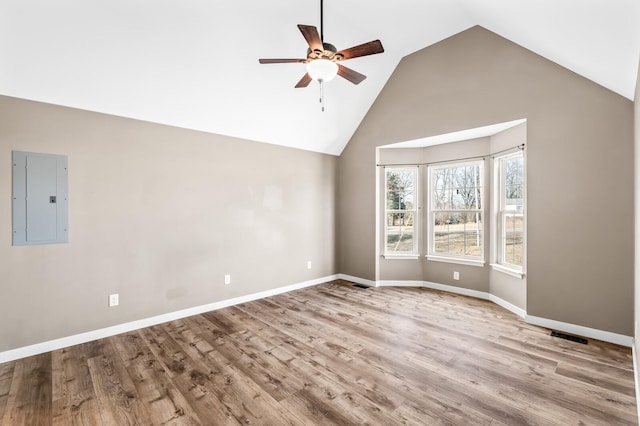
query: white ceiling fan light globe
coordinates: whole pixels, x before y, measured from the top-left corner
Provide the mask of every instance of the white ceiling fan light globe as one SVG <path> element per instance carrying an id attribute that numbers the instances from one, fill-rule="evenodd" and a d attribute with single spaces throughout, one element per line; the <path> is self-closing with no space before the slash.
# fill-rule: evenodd
<path id="1" fill-rule="evenodd" d="M 330 60 L 324 59 L 316 59 L 307 63 L 307 71 L 309 75 L 313 80 L 321 82 L 326 82 L 330 81 L 337 75 L 338 69 L 338 65 L 334 62 Z"/>

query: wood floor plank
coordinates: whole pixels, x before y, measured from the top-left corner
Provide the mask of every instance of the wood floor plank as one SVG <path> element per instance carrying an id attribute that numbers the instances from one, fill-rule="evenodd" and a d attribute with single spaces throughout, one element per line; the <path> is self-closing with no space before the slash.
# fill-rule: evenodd
<path id="1" fill-rule="evenodd" d="M 15 361 L 11 361 L 13 362 L 9 362 L 2 364 L 0 364 L 0 381 L 9 380 L 12 378 L 14 369 L 15 367 Z"/>
<path id="2" fill-rule="evenodd" d="M 6 404 L 5 412 L 2 425 L 49 425 L 51 421 L 52 389 L 51 376 L 51 352 L 16 361 L 13 373 L 13 378 Z"/>
<path id="3" fill-rule="evenodd" d="M 615 356 L 613 356 L 614 351 L 608 350 L 612 354 L 612 358 L 597 356 L 595 358 L 589 354 L 584 352 L 581 344 L 577 343 L 567 346 L 563 343 L 557 341 L 548 336 L 543 339 L 538 338 L 534 340 L 528 337 L 521 335 L 501 335 L 498 340 L 499 343 L 510 346 L 519 351 L 530 353 L 556 360 L 562 359 L 570 361 L 572 364 L 583 365 L 588 368 L 598 371 L 602 371 L 608 374 L 622 375 L 627 377 L 632 376 L 633 372 L 632 361 L 629 350 L 618 346 Z M 610 345 L 608 343 L 595 341 L 595 346 L 606 345 Z M 615 369 L 615 373 L 610 367 Z"/>
<path id="4" fill-rule="evenodd" d="M 165 370 L 167 374 L 192 408 L 196 416 L 201 419 L 205 419 L 213 424 L 240 424 L 230 409 L 216 397 L 218 391 L 213 385 L 209 377 L 214 374 L 218 374 L 218 365 L 204 365 L 195 361 L 188 357 L 181 347 L 170 337 L 162 327 L 154 326 L 139 331 L 141 336 L 154 354 L 157 361 Z"/>
<path id="5" fill-rule="evenodd" d="M 297 378 L 289 376 L 289 372 L 270 363 L 267 355 L 258 350 L 254 350 L 251 346 L 243 342 L 239 335 L 246 337 L 248 332 L 244 331 L 226 335 L 221 339 L 217 333 L 206 333 L 198 334 L 180 333 L 179 327 L 174 327 L 180 323 L 188 326 L 189 318 L 178 322 L 174 322 L 164 325 L 168 333 L 177 341 L 186 344 L 185 351 L 193 357 L 205 362 L 211 352 L 216 351 L 229 360 L 233 360 L 233 365 L 246 376 L 252 379 L 262 390 L 270 395 L 274 400 L 279 401 L 295 392 L 288 383 L 292 380 L 297 380 Z"/>
<path id="6" fill-rule="evenodd" d="M 244 375 L 236 366 L 217 351 L 209 352 L 209 358 L 220 367 L 220 373 L 212 377 L 214 385 L 219 389 L 218 398 L 234 410 L 237 419 L 243 424 L 258 424 L 299 425 L 303 421 L 264 391 L 250 378 Z"/>
<path id="7" fill-rule="evenodd" d="M 293 321 L 284 314 L 280 308 L 272 304 L 268 305 L 261 304 L 254 302 L 243 304 L 242 309 L 255 316 L 258 316 L 271 327 L 278 329 L 294 340 L 303 343 L 316 349 L 336 356 L 348 362 L 351 358 L 351 353 L 355 353 L 363 348 L 357 343 L 352 341 L 353 336 L 336 337 L 319 329 L 308 322 Z"/>
<path id="8" fill-rule="evenodd" d="M 591 339 L 584 345 L 551 337 L 548 329 L 531 325 L 492 302 L 423 288 L 354 288 L 350 282 L 339 280 L 182 319 L 0 365 L 0 425 L 92 425 L 133 424 L 156 425 L 320 424 L 421 425 L 584 425 L 637 424 L 634 375 L 631 349 Z"/>
<path id="9" fill-rule="evenodd" d="M 281 365 L 273 362 L 266 353 L 256 351 L 249 347 L 242 344 L 242 341 L 235 338 L 235 335 L 230 335 L 225 341 L 220 343 L 215 347 L 218 352 L 228 359 L 234 360 L 234 365 L 245 375 L 250 378 L 276 401 L 280 401 L 296 392 L 299 389 L 301 382 L 300 378 L 292 375 L 288 370 Z"/>
<path id="10" fill-rule="evenodd" d="M 354 353 L 364 348 L 364 346 L 359 336 L 350 335 L 333 326 L 329 323 L 316 320 L 308 316 L 300 316 L 296 311 L 283 308 L 276 303 L 265 300 L 259 300 L 246 305 L 254 308 L 254 312 L 260 313 L 270 311 L 271 313 L 272 324 L 290 333 L 293 337 L 304 338 L 311 341 L 319 338 L 326 347 L 337 353 L 342 354 L 346 352 Z"/>
<path id="11" fill-rule="evenodd" d="M 3 419 L 6 406 L 12 381 L 15 366 L 15 362 L 8 362 L 0 365 L 0 420 Z"/>
<path id="12" fill-rule="evenodd" d="M 427 353 L 432 356 L 449 359 L 458 354 L 461 340 L 465 340 L 468 336 L 452 335 L 438 326 L 421 323 L 417 327 L 414 322 L 407 322 L 406 318 L 393 316 L 390 321 L 389 315 L 382 315 L 375 312 L 366 314 L 366 320 L 354 314 L 352 307 L 341 304 L 332 304 L 331 308 L 327 308 L 313 300 L 307 300 L 305 313 L 311 312 L 314 317 L 323 321 L 334 322 L 336 317 L 340 320 L 340 331 L 355 334 L 366 340 L 366 347 L 378 346 L 381 351 L 391 346 L 398 350 L 413 350 Z M 477 344 L 484 341 L 471 336 L 474 341 L 469 343 Z M 457 343 L 449 344 L 448 339 L 455 339 Z M 356 314 L 365 315 L 361 310 Z"/>
<path id="13" fill-rule="evenodd" d="M 136 331 L 115 336 L 114 343 L 123 360 L 140 398 L 143 402 L 149 406 L 149 414 L 152 424 L 196 425 L 205 424 L 196 415 L 191 407 L 182 394 L 169 378 L 165 370 L 157 361 L 149 348 Z"/>
<path id="14" fill-rule="evenodd" d="M 5 410 L 8 399 L 10 386 L 11 384 L 11 379 L 6 379 L 1 381 L 0 382 L 0 421 L 4 416 Z"/>
<path id="15" fill-rule="evenodd" d="M 378 407 L 390 412 L 404 401 L 404 393 L 393 387 L 390 383 L 399 384 L 395 381 L 381 374 L 370 375 L 366 370 L 367 366 L 362 363 L 354 363 L 355 359 L 348 363 L 313 350 L 301 350 L 285 344 L 269 351 L 270 355 L 295 373 L 295 375 L 309 382 L 318 373 L 349 390 L 367 399 Z"/>
<path id="16" fill-rule="evenodd" d="M 592 370 L 562 362 L 558 366 L 556 370 L 557 374 L 585 383 L 598 387 L 605 388 L 631 397 L 635 397 L 635 387 L 633 381 L 624 381 L 617 377 L 612 377 L 597 373 Z"/>
<path id="17" fill-rule="evenodd" d="M 544 424 L 548 421 L 534 412 L 529 412 L 520 404 L 514 403 L 509 399 L 509 395 L 496 394 L 487 384 L 478 380 L 472 375 L 465 374 L 461 375 L 447 375 L 444 367 L 438 370 L 424 367 L 403 359 L 392 358 L 385 354 L 375 353 L 366 351 L 363 355 L 370 357 L 376 363 L 402 373 L 407 382 L 427 394 L 440 394 L 447 399 L 459 401 L 462 405 L 478 411 L 487 417 L 499 419 L 513 425 Z"/>
<path id="18" fill-rule="evenodd" d="M 98 406 L 103 423 L 110 424 L 146 424 L 150 423 L 149 407 L 141 399 L 127 371 L 121 356 L 111 344 L 115 341 L 111 340 L 110 344 L 106 344 L 101 355 L 89 358 L 87 362 L 93 383 L 98 402 Z"/>
<path id="19" fill-rule="evenodd" d="M 562 424 L 570 424 L 577 421 L 587 425 L 589 418 L 604 417 L 605 412 L 600 409 L 593 400 L 582 399 L 577 394 L 567 399 L 565 391 L 566 386 L 559 387 L 555 386 L 549 381 L 532 380 L 532 376 L 538 376 L 535 372 L 519 375 L 504 373 L 504 369 L 498 364 L 491 365 L 485 357 L 480 364 L 477 358 L 460 357 L 452 366 L 461 373 L 473 377 L 485 386 L 486 392 L 498 395 L 509 395 L 504 399 L 511 405 L 519 407 L 525 411 L 531 411 L 535 409 L 535 415 L 545 418 L 547 422 L 558 422 Z M 621 416 L 617 409 L 609 409 L 606 416 L 612 424 L 633 424 L 632 415 Z M 547 401 L 554 401 L 553 409 L 547 409 Z"/>
<path id="20" fill-rule="evenodd" d="M 431 407 L 432 399 L 428 399 L 420 402 L 408 401 L 400 407 L 393 413 L 395 418 L 403 425 L 491 425 L 492 419 L 475 411 L 462 406 L 457 406 L 443 405 L 440 401 L 436 401 Z"/>
<path id="21" fill-rule="evenodd" d="M 282 402 L 291 411 L 301 413 L 299 416 L 318 418 L 320 424 L 330 420 L 334 424 L 396 424 L 393 418 L 382 408 L 358 393 L 348 389 L 348 385 L 338 382 L 328 375 L 325 370 L 302 365 L 301 360 L 292 359 L 289 364 L 297 370 L 304 373 L 305 381 L 304 387 L 295 394 Z"/>
<path id="22" fill-rule="evenodd" d="M 102 422 L 92 379 L 87 361 L 89 356 L 94 354 L 88 352 L 89 345 L 78 345 L 52 352 L 53 400 L 53 424 L 62 426 L 69 425 L 94 425 Z"/>

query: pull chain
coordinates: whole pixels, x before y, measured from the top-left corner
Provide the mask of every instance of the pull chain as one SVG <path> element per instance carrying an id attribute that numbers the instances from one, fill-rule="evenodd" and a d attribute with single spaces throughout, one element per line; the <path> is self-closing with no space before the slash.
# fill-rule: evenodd
<path id="1" fill-rule="evenodd" d="M 319 83 L 320 89 L 320 99 L 319 99 L 321 106 L 321 110 L 323 113 L 325 109 L 324 106 L 324 94 L 323 83 L 320 79 Z"/>

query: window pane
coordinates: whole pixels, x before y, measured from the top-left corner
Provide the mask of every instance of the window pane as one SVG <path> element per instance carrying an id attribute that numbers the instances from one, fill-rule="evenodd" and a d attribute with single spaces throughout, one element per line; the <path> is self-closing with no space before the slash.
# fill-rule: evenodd
<path id="1" fill-rule="evenodd" d="M 455 209 L 459 210 L 470 209 L 482 209 L 482 203 L 481 197 L 482 191 L 481 180 L 482 168 L 480 164 L 471 165 L 445 168 L 437 168 L 431 169 L 432 191 L 432 200 L 431 204 L 432 208 L 436 210 Z"/>
<path id="2" fill-rule="evenodd" d="M 464 209 L 468 208 L 467 203 L 467 194 L 466 189 L 462 188 L 457 188 L 452 192 L 451 205 L 447 208 L 456 209 Z"/>
<path id="3" fill-rule="evenodd" d="M 400 194 L 396 191 L 391 191 L 387 190 L 387 197 L 386 208 L 389 210 L 397 210 L 399 209 L 400 201 Z"/>
<path id="4" fill-rule="evenodd" d="M 451 202 L 452 196 L 450 188 L 439 188 L 434 192 L 432 204 L 434 209 L 440 210 L 449 209 L 451 208 Z"/>
<path id="5" fill-rule="evenodd" d="M 433 214 L 433 244 L 432 249 L 435 254 L 482 257 L 483 251 L 483 229 L 482 216 L 480 212 L 474 213 L 450 212 L 439 212 Z"/>
<path id="6" fill-rule="evenodd" d="M 449 239 L 450 217 L 449 213 L 444 212 L 442 213 L 436 213 L 433 215 L 434 227 L 434 233 L 433 250 L 437 253 L 449 253 Z"/>
<path id="7" fill-rule="evenodd" d="M 473 231 L 475 232 L 465 232 L 465 255 L 478 257 L 482 256 L 482 244 L 483 240 L 482 236 L 482 232 Z"/>
<path id="8" fill-rule="evenodd" d="M 414 252 L 414 247 L 413 237 L 414 235 L 414 213 L 388 213 L 386 223 L 387 236 L 386 247 L 386 252 Z"/>
<path id="9" fill-rule="evenodd" d="M 524 175 L 523 160 L 522 156 L 518 156 L 502 160 L 503 173 L 504 179 L 503 183 L 505 191 L 504 196 L 504 205 L 506 210 L 522 211 L 524 203 Z"/>
<path id="10" fill-rule="evenodd" d="M 387 210 L 411 210 L 415 208 L 414 186 L 415 176 L 415 169 L 386 169 L 386 206 Z"/>
<path id="11" fill-rule="evenodd" d="M 483 226 L 481 213 L 466 213 L 464 216 L 464 226 L 465 246 L 465 250 L 464 254 L 470 256 L 475 256 L 477 257 L 482 256 L 483 250 Z"/>
<path id="12" fill-rule="evenodd" d="M 413 191 L 412 190 L 410 191 L 408 190 L 403 193 L 401 201 L 401 205 L 400 208 L 404 210 L 412 210 L 415 208 L 414 195 Z"/>
<path id="13" fill-rule="evenodd" d="M 502 260 L 503 262 L 518 266 L 522 266 L 523 240 L 524 234 L 523 219 L 522 215 L 512 214 L 507 213 L 504 217 L 504 255 Z"/>

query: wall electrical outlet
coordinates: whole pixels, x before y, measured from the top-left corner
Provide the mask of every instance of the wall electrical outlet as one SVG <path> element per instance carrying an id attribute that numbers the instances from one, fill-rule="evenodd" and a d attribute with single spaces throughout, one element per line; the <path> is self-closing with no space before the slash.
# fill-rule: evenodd
<path id="1" fill-rule="evenodd" d="M 307 269 L 312 269 L 312 263 L 309 259 L 309 261 L 307 261 Z"/>
<path id="2" fill-rule="evenodd" d="M 231 275 L 225 275 L 224 277 L 224 281 L 225 285 L 230 285 L 231 283 Z"/>
<path id="3" fill-rule="evenodd" d="M 454 271 L 453 274 L 453 278 L 454 280 L 458 280 L 460 279 L 460 275 L 458 271 Z"/>
<path id="4" fill-rule="evenodd" d="M 109 307 L 119 306 L 119 295 L 117 294 L 113 294 L 109 295 Z"/>

